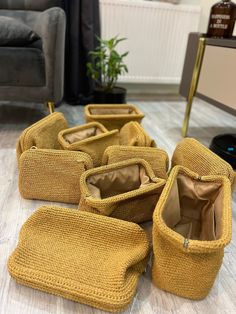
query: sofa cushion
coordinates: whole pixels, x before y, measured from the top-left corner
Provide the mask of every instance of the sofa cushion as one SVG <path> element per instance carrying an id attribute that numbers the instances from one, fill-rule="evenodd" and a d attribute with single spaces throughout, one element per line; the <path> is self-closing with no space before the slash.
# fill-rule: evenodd
<path id="1" fill-rule="evenodd" d="M 27 48 L 0 47 L 0 86 L 45 86 L 45 71 L 44 58 L 41 49 L 31 48 L 27 47 Z"/>
<path id="2" fill-rule="evenodd" d="M 26 10 L 39 11 L 43 11 L 52 7 L 56 7 L 57 6 L 62 7 L 64 1 L 62 0 L 0 0 L 0 9 L 15 10 Z"/>
<path id="3" fill-rule="evenodd" d="M 21 46 L 21 47 L 33 42 L 39 39 L 39 37 L 30 27 L 18 20 L 13 18 L 4 16 L 0 16 L 0 46 L 9 46 L 14 47 Z"/>

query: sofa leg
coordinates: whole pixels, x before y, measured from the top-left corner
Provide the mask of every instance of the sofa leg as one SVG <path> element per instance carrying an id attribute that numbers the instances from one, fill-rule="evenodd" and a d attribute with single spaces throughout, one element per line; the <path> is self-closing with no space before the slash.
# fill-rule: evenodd
<path id="1" fill-rule="evenodd" d="M 197 89 L 199 76 L 200 76 L 201 67 L 204 55 L 205 49 L 205 45 L 206 39 L 201 37 L 199 40 L 198 48 L 197 53 L 196 59 L 193 71 L 192 79 L 191 83 L 188 97 L 188 101 L 186 109 L 184 121 L 182 129 L 182 136 L 185 137 L 187 136 L 188 129 L 191 111 L 193 100 Z"/>
<path id="2" fill-rule="evenodd" d="M 50 101 L 46 103 L 46 105 L 48 109 L 50 114 L 52 114 L 55 110 L 55 103 Z"/>

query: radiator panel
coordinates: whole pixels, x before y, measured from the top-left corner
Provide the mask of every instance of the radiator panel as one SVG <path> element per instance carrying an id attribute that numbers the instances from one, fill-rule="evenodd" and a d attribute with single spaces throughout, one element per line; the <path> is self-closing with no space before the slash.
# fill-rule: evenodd
<path id="1" fill-rule="evenodd" d="M 102 27 L 102 37 L 107 39 L 116 35 L 127 38 L 127 41 L 122 43 L 120 51 L 124 51 L 128 50 L 130 52 L 126 60 L 129 69 L 129 73 L 120 77 L 120 82 L 135 83 L 179 84 L 181 78 L 188 37 L 189 32 L 197 32 L 200 16 L 200 7 L 189 5 L 175 5 L 158 2 L 151 2 L 140 0 L 100 0 L 101 17 Z"/>

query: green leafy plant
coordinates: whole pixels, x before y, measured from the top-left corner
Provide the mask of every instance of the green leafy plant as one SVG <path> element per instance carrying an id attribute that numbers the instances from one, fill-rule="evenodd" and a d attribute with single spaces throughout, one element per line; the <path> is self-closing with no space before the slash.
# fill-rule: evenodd
<path id="1" fill-rule="evenodd" d="M 87 62 L 87 73 L 95 82 L 97 86 L 107 91 L 112 90 L 116 86 L 119 75 L 123 74 L 128 72 L 128 69 L 123 60 L 128 54 L 130 52 L 126 52 L 122 54 L 119 54 L 116 49 L 118 44 L 127 38 L 119 38 L 117 36 L 108 40 L 104 40 L 98 37 L 97 38 L 99 42 L 99 46 L 95 50 L 90 52 L 91 62 Z"/>

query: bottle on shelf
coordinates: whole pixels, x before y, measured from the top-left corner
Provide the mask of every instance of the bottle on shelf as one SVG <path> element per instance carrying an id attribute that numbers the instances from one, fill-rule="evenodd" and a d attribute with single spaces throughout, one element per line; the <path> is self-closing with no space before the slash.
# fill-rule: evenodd
<path id="1" fill-rule="evenodd" d="M 212 6 L 209 23 L 207 35 L 209 36 L 207 37 L 220 38 L 231 38 L 233 34 L 235 24 L 236 14 L 236 5 L 230 0 L 221 0 L 221 1 Z"/>

